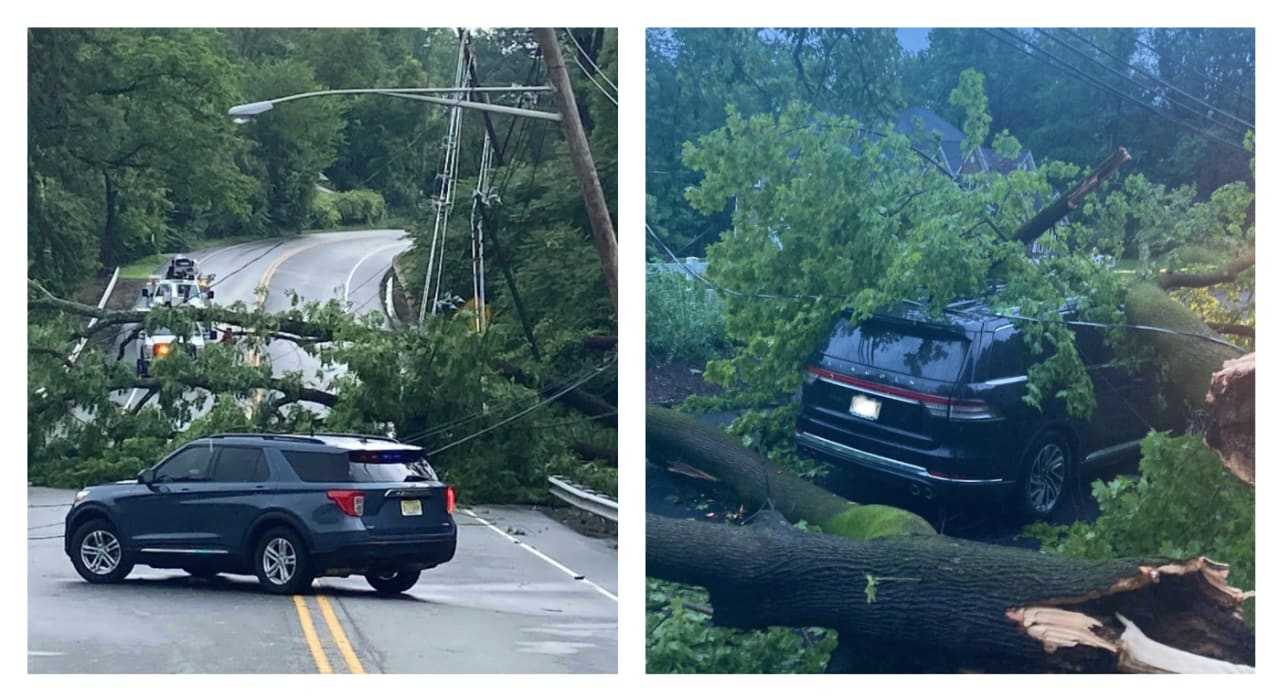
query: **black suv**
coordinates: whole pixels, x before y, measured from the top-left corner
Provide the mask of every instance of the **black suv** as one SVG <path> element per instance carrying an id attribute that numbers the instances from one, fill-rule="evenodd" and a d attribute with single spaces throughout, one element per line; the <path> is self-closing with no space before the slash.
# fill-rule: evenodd
<path id="1" fill-rule="evenodd" d="M 1067 480 L 1122 455 L 1133 453 L 1149 428 L 1168 428 L 1169 417 L 1155 408 L 1156 383 L 1150 371 L 1132 371 L 1115 363 L 1100 328 L 1072 324 L 1077 346 L 1093 380 L 1097 407 L 1088 423 L 1068 417 L 1063 403 L 1054 399 L 1041 411 L 1024 403 L 1028 366 L 1034 362 L 1021 332 L 1011 320 L 999 316 L 978 300 L 950 304 L 943 319 L 930 319 L 919 304 L 905 302 L 855 325 L 842 318 L 806 369 L 795 442 L 803 453 L 894 482 L 925 498 L 942 497 L 1014 502 L 1024 515 L 1046 518 L 1060 505 Z M 1062 311 L 1065 319 L 1075 317 L 1070 309 Z"/>
<path id="2" fill-rule="evenodd" d="M 362 574 L 379 593 L 400 593 L 415 585 L 421 571 L 448 561 L 454 557 L 457 531 L 452 515 L 455 505 L 454 489 L 439 482 L 420 449 L 383 437 L 346 434 L 287 435 L 227 434 L 196 439 L 138 475 L 137 480 L 90 487 L 78 492 L 66 518 L 65 550 L 79 574 L 91 583 L 120 582 L 137 563 L 159 568 L 179 568 L 199 577 L 220 573 L 255 573 L 264 588 L 274 593 L 295 593 L 309 586 L 314 577 Z"/>

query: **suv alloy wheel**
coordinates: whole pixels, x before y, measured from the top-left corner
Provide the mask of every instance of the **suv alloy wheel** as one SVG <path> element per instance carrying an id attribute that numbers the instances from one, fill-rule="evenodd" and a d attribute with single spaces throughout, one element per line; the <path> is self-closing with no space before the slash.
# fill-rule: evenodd
<path id="1" fill-rule="evenodd" d="M 309 556 L 304 544 L 292 530 L 282 527 L 270 529 L 259 539 L 254 556 L 254 570 L 262 586 L 270 592 L 281 594 L 291 594 L 300 592 L 308 587 L 313 580 L 309 566 Z"/>
<path id="2" fill-rule="evenodd" d="M 124 579 L 132 569 L 133 563 L 129 555 L 123 547 L 116 531 L 110 523 L 102 519 L 94 519 L 79 527 L 71 540 L 71 556 L 73 565 L 82 578 L 92 583 L 115 583 Z"/>
<path id="3" fill-rule="evenodd" d="M 1064 436 L 1057 432 L 1051 431 L 1038 437 L 1027 450 L 1021 467 L 1022 475 L 1017 490 L 1019 508 L 1024 516 L 1035 519 L 1047 519 L 1057 510 L 1067 496 L 1066 485 L 1073 471 L 1072 451 Z"/>

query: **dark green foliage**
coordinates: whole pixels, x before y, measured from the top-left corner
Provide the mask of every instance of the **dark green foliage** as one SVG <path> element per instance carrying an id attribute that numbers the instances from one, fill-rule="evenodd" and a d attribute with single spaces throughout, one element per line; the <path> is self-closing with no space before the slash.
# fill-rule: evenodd
<path id="1" fill-rule="evenodd" d="M 713 626 L 703 610 L 709 607 L 706 593 L 701 589 L 648 578 L 646 602 L 646 672 L 652 673 L 822 673 L 838 640 L 834 631 L 817 628 L 799 629 L 775 628 L 764 631 L 743 631 Z"/>

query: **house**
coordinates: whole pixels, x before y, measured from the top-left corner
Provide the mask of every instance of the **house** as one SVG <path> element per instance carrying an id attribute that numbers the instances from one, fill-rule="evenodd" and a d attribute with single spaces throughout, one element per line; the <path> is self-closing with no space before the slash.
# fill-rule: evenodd
<path id="1" fill-rule="evenodd" d="M 944 166 L 953 177 L 962 174 L 994 172 L 1004 174 L 1017 170 L 1033 170 L 1036 166 L 1032 153 L 1026 149 L 1016 158 L 1011 159 L 1002 157 L 989 147 L 979 147 L 965 158 L 961 146 L 965 136 L 961 130 L 931 110 L 921 107 L 909 107 L 896 116 L 895 130 L 908 136 L 915 147 L 927 153 L 936 153 L 938 162 Z"/>

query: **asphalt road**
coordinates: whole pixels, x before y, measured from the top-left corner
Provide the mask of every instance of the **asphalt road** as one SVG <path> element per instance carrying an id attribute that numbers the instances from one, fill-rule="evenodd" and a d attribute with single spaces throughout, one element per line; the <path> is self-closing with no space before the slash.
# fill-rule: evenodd
<path id="1" fill-rule="evenodd" d="M 458 551 L 453 561 L 427 572 L 406 596 L 388 599 L 375 596 L 362 577 L 317 579 L 313 594 L 285 598 L 261 593 L 253 577 L 225 576 L 213 583 L 193 579 L 180 572 L 138 567 L 121 586 L 94 586 L 79 578 L 61 548 L 62 520 L 74 492 L 29 489 L 28 660 L 29 672 L 201 672 L 522 672 L 615 672 L 617 665 L 617 553 L 611 541 L 585 537 L 535 510 L 515 507 L 460 509 Z M 272 310 L 287 309 L 292 291 L 306 300 L 340 299 L 355 313 L 383 313 L 381 281 L 395 255 L 411 244 L 400 229 L 309 234 L 284 241 L 257 241 L 194 254 L 202 273 L 216 273 L 214 302 L 227 306 L 238 301 Z M 268 351 L 274 374 L 300 370 L 313 375 L 320 363 L 287 342 L 273 342 Z M 136 391 L 119 395 L 122 405 L 142 396 Z M 309 383 L 323 386 L 332 372 Z M 265 298 L 254 291 L 267 287 Z"/>
<path id="2" fill-rule="evenodd" d="M 518 507 L 480 507 L 460 510 L 458 550 L 453 561 L 428 571 L 409 593 L 395 598 L 376 597 L 363 578 L 318 578 L 310 594 L 280 597 L 260 592 L 254 577 L 225 575 L 211 582 L 194 579 L 181 572 L 137 567 L 121 585 L 90 585 L 78 576 L 61 548 L 62 520 L 73 491 L 33 488 L 28 492 L 28 670 L 33 673 L 372 673 L 615 672 L 617 664 L 617 553 L 611 541 L 584 537 L 537 511 Z"/>

